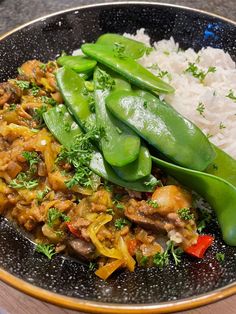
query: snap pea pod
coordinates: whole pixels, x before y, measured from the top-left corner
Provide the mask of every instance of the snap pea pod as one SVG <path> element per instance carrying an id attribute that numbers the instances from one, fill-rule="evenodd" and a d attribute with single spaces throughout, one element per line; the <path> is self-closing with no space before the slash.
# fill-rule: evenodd
<path id="1" fill-rule="evenodd" d="M 111 113 L 134 130 L 150 144 L 152 145 L 172 161 L 178 164 L 191 169 L 202 171 L 210 164 L 215 157 L 215 153 L 213 148 L 205 135 L 201 131 L 201 130 L 174 110 L 172 107 L 162 103 L 158 98 L 144 91 L 117 91 L 110 94 L 106 100 L 106 104 Z"/>
<path id="2" fill-rule="evenodd" d="M 119 167 L 113 166 L 113 170 L 123 179 L 129 181 L 135 181 L 139 179 L 147 176 L 151 174 L 152 163 L 149 151 L 144 145 L 141 145 L 137 159 L 123 167 Z M 131 86 L 127 81 L 123 79 L 116 73 L 106 68 L 105 71 L 111 76 L 115 83 L 112 87 L 112 91 L 121 90 L 126 90 L 130 91 L 131 90 Z M 116 119 L 115 124 L 119 123 L 120 122 Z"/>
<path id="3" fill-rule="evenodd" d="M 123 179 L 127 181 L 135 181 L 148 175 L 150 175 L 152 167 L 152 162 L 149 151 L 146 147 L 142 145 L 140 148 L 139 154 L 136 160 L 130 164 L 127 165 L 122 167 L 113 167 L 114 171 Z"/>
<path id="4" fill-rule="evenodd" d="M 171 175 L 184 185 L 191 188 L 205 198 L 215 211 L 217 216 L 218 220 L 222 233 L 224 241 L 229 245 L 236 246 L 236 187 L 227 181 L 215 176 L 209 174 L 180 167 L 157 158 L 152 157 L 154 163 Z"/>
<path id="5" fill-rule="evenodd" d="M 75 122 L 65 106 L 61 105 L 60 106 L 54 107 L 50 109 L 42 115 L 47 126 L 50 131 L 60 143 L 68 149 L 74 143 L 76 136 L 80 135 L 82 132 L 81 128 Z M 92 155 L 92 158 L 89 166 L 92 171 L 99 176 L 113 183 L 123 187 L 137 191 L 148 192 L 152 192 L 154 188 L 157 184 L 156 178 L 151 175 L 139 180 L 132 182 L 128 182 L 120 178 L 103 158 L 102 154 L 95 149 Z"/>
<path id="6" fill-rule="evenodd" d="M 96 61 L 85 56 L 76 56 L 64 55 L 66 56 L 62 56 L 57 59 L 57 63 L 61 66 L 66 66 L 79 73 L 87 73 L 92 71 L 95 67 L 97 63 Z"/>
<path id="7" fill-rule="evenodd" d="M 230 183 L 236 186 L 236 160 L 234 159 L 222 150 L 217 147 L 213 145 L 214 148 L 216 153 L 216 156 L 212 163 L 209 165 L 205 171 L 206 172 L 210 174 L 214 175 L 226 180 Z"/>
<path id="8" fill-rule="evenodd" d="M 124 180 L 118 176 L 117 175 L 114 171 L 112 167 L 106 162 L 105 161 L 101 153 L 97 152 L 96 151 L 93 155 L 90 165 L 91 170 L 92 170 L 97 174 L 107 180 L 111 182 L 120 186 L 125 187 L 132 190 L 144 192 L 151 192 L 153 191 L 155 186 L 157 186 L 158 182 L 156 178 L 154 176 L 150 175 L 148 176 L 135 181 L 131 181 L 129 182 Z"/>
<path id="9" fill-rule="evenodd" d="M 72 144 L 74 143 L 75 137 L 82 133 L 82 131 L 78 124 L 73 120 L 70 114 L 67 109 L 64 105 L 61 104 L 57 106 L 52 108 L 43 114 L 43 118 L 47 127 L 50 131 L 61 144 L 68 149 L 69 149 Z"/>
<path id="10" fill-rule="evenodd" d="M 95 115 L 91 112 L 85 82 L 80 76 L 68 67 L 64 66 L 66 67 L 59 68 L 56 73 L 56 77 L 59 88 L 61 92 L 66 105 L 71 113 L 73 114 L 75 119 L 80 126 L 84 129 L 86 128 L 85 125 L 86 123 L 89 124 L 89 122 L 94 123 L 95 121 Z"/>
<path id="11" fill-rule="evenodd" d="M 175 90 L 169 85 L 142 66 L 133 59 L 129 57 L 125 56 L 119 56 L 115 54 L 113 50 L 101 45 L 95 44 L 83 44 L 81 48 L 84 53 L 85 54 L 103 64 L 127 79 L 131 83 L 141 88 L 153 91 L 159 93 L 171 93 Z"/>
<path id="12" fill-rule="evenodd" d="M 112 80 L 111 76 L 103 70 L 97 67 L 94 73 L 94 83 L 95 87 L 94 94 L 95 102 L 96 118 L 96 122 L 99 129 L 103 129 L 105 134 L 101 139 L 101 148 L 105 159 L 110 165 L 115 166 L 121 167 L 126 165 L 134 161 L 138 157 L 140 146 L 140 139 L 135 133 L 135 132 L 120 121 L 116 119 L 108 112 L 106 107 L 105 102 L 106 97 L 110 94 L 110 90 L 112 86 L 108 86 L 101 87 L 101 81 L 107 79 Z"/>
<path id="13" fill-rule="evenodd" d="M 96 44 L 107 46 L 114 50 L 115 51 L 119 51 L 119 49 L 123 52 L 125 56 L 129 56 L 130 58 L 137 59 L 141 58 L 147 51 L 148 54 L 152 48 L 147 46 L 143 43 L 123 36 L 118 34 L 108 33 L 101 35 L 96 42 Z"/>

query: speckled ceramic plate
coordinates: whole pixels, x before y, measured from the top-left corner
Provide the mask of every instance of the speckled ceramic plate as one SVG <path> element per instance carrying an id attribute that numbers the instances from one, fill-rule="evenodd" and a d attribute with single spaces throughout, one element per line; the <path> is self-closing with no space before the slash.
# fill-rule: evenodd
<path id="1" fill-rule="evenodd" d="M 133 274 L 123 270 L 106 281 L 102 281 L 89 271 L 87 266 L 76 260 L 59 255 L 50 261 L 34 251 L 34 245 L 27 234 L 1 217 L 0 222 L 0 278 L 15 287 L 31 295 L 64 307 L 99 313 L 154 313 L 167 312 L 187 309 L 208 303 L 230 295 L 236 292 L 236 248 L 225 246 L 221 239 L 217 224 L 213 222 L 208 228 L 207 232 L 213 234 L 216 238 L 214 245 L 207 253 L 203 260 L 197 260 L 185 257 L 182 264 L 176 267 L 172 264 L 163 270 L 152 268 L 147 270 L 137 268 Z M 27 60 L 35 58 L 44 61 L 55 58 L 63 49 L 69 53 L 78 48 L 84 41 L 91 42 L 103 33 L 109 32 L 120 33 L 126 32 L 133 33 L 138 29 L 144 27 L 153 41 L 168 39 L 173 36 L 183 49 L 191 47 L 197 50 L 203 47 L 210 46 L 225 49 L 236 61 L 236 24 L 223 18 L 195 10 L 174 6 L 155 3 L 133 3 L 121 3 L 94 5 L 57 13 L 35 21 L 16 29 L 2 37 L 0 45 L 0 82 L 15 75 L 17 67 Z M 225 253 L 225 263 L 221 264 L 215 259 L 215 255 L 218 251 Z"/>

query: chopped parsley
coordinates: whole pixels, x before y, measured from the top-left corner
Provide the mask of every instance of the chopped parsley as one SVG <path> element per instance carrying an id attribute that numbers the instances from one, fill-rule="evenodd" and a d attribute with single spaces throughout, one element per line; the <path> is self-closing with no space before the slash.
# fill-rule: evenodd
<path id="1" fill-rule="evenodd" d="M 93 262 L 90 262 L 89 265 L 89 270 L 91 271 L 95 271 L 97 268 L 97 263 Z"/>
<path id="2" fill-rule="evenodd" d="M 45 71 L 46 69 L 47 64 L 41 63 L 43 64 L 39 64 L 41 65 L 39 66 L 41 70 Z"/>
<path id="3" fill-rule="evenodd" d="M 47 223 L 50 228 L 52 228 L 59 219 L 61 219 L 63 221 L 69 222 L 70 220 L 70 218 L 68 216 L 61 212 L 56 209 L 57 208 L 51 207 L 53 208 L 50 208 L 48 212 L 48 216 Z"/>
<path id="4" fill-rule="evenodd" d="M 81 134 L 77 136 L 74 142 L 69 149 L 63 147 L 57 159 L 58 163 L 59 161 L 67 162 L 72 165 L 73 165 L 75 172 L 74 176 L 69 180 L 65 182 L 68 188 L 71 188 L 77 184 L 87 187 L 92 187 L 92 183 L 91 176 L 94 173 L 89 169 L 89 164 L 91 160 L 94 149 L 91 142 L 99 139 L 101 132 L 96 128 L 92 128 L 85 134 Z"/>
<path id="5" fill-rule="evenodd" d="M 29 175 L 26 173 L 22 173 L 24 172 L 20 173 L 19 173 L 15 179 L 10 181 L 9 186 L 16 189 L 21 189 L 23 188 L 31 190 L 32 189 L 38 186 L 38 180 L 36 179 L 29 180 Z"/>
<path id="6" fill-rule="evenodd" d="M 42 201 L 46 195 L 50 192 L 51 189 L 47 186 L 46 187 L 43 191 L 39 191 L 37 194 L 37 196 L 36 196 L 38 201 L 41 202 L 42 202 Z"/>
<path id="7" fill-rule="evenodd" d="M 56 254 L 55 250 L 55 246 L 52 244 L 37 244 L 36 248 L 35 249 L 36 252 L 44 254 L 47 258 L 51 260 L 52 256 Z"/>
<path id="8" fill-rule="evenodd" d="M 64 126 L 64 130 L 67 132 L 70 132 L 71 131 L 71 127 L 70 123 L 66 122 Z"/>
<path id="9" fill-rule="evenodd" d="M 194 215 L 190 210 L 189 208 L 181 208 L 183 209 L 179 209 L 178 212 L 179 217 L 183 220 L 189 220 L 194 219 Z"/>
<path id="10" fill-rule="evenodd" d="M 97 78 L 98 84 L 97 88 L 102 90 L 109 89 L 107 90 L 111 90 L 115 83 L 114 79 L 107 73 L 99 68 L 98 71 L 98 76 Z"/>
<path id="11" fill-rule="evenodd" d="M 31 87 L 30 92 L 33 96 L 37 96 L 41 88 L 35 84 L 33 83 L 31 83 L 32 89 Z"/>
<path id="12" fill-rule="evenodd" d="M 227 93 L 226 97 L 234 101 L 235 103 L 236 101 L 236 96 L 233 91 L 234 90 L 230 89 L 228 95 Z"/>
<path id="13" fill-rule="evenodd" d="M 114 215 L 115 214 L 113 209 L 112 208 L 108 208 L 106 211 L 107 214 Z"/>
<path id="14" fill-rule="evenodd" d="M 168 241 L 166 250 L 162 253 L 158 252 L 158 253 L 154 255 L 153 260 L 153 264 L 156 266 L 161 269 L 168 265 L 169 264 L 169 260 L 170 254 L 173 258 L 176 266 L 177 265 L 181 262 L 181 256 L 183 252 L 181 248 L 177 247 L 176 249 L 173 241 Z"/>
<path id="15" fill-rule="evenodd" d="M 25 188 L 30 190 L 38 186 L 38 180 L 32 178 L 36 172 L 37 170 L 37 166 L 36 166 L 40 160 L 39 156 L 36 152 L 32 152 L 24 151 L 26 152 L 22 152 L 22 156 L 25 158 L 29 165 L 29 167 L 28 171 L 19 173 L 15 179 L 10 181 L 9 186 L 16 189 L 20 189 Z"/>
<path id="16" fill-rule="evenodd" d="M 146 110 L 148 106 L 148 102 L 144 100 L 143 105 L 143 106 Z"/>
<path id="17" fill-rule="evenodd" d="M 125 56 L 125 46 L 121 43 L 116 42 L 115 44 L 114 42 L 114 49 L 113 47 L 114 55 L 119 58 L 124 58 Z"/>
<path id="18" fill-rule="evenodd" d="M 153 264 L 159 268 L 161 269 L 168 265 L 169 263 L 169 255 L 167 250 L 162 253 L 159 252 L 154 255 L 153 260 Z"/>
<path id="19" fill-rule="evenodd" d="M 150 199 L 146 201 L 148 205 L 152 206 L 154 208 L 158 208 L 158 204 L 157 201 Z"/>
<path id="20" fill-rule="evenodd" d="M 143 255 L 141 259 L 140 260 L 140 265 L 142 266 L 146 266 L 148 261 L 148 257 Z"/>
<path id="21" fill-rule="evenodd" d="M 204 114 L 205 109 L 205 105 L 201 102 L 200 101 L 196 109 L 199 113 L 201 115 L 204 117 L 203 112 Z"/>
<path id="22" fill-rule="evenodd" d="M 15 80 L 15 82 L 18 86 L 20 89 L 25 90 L 29 89 L 30 87 L 30 82 L 28 81 L 19 80 Z"/>
<path id="23" fill-rule="evenodd" d="M 38 124 L 38 128 L 42 128 L 44 126 L 44 122 L 43 115 L 46 111 L 47 113 L 47 106 L 45 105 L 43 105 L 39 108 L 37 108 L 34 110 L 33 119 L 36 120 Z"/>
<path id="24" fill-rule="evenodd" d="M 222 263 L 224 262 L 225 258 L 225 254 L 220 252 L 218 252 L 217 254 L 216 252 L 216 257 L 217 261 L 218 261 Z"/>
<path id="25" fill-rule="evenodd" d="M 48 104 L 52 106 L 56 106 L 58 104 L 57 101 L 50 97 L 45 96 L 41 96 L 41 101 L 46 104 Z"/>
<path id="26" fill-rule="evenodd" d="M 221 122 L 219 126 L 219 129 L 225 129 L 227 127 Z"/>
<path id="27" fill-rule="evenodd" d="M 216 68 L 214 67 L 210 67 L 206 70 L 208 71 L 204 71 L 199 68 L 198 67 L 195 63 L 190 63 L 189 62 L 188 67 L 185 71 L 185 73 L 191 73 L 193 77 L 197 78 L 202 84 L 205 78 L 206 78 L 207 74 L 216 72 Z"/>
<path id="28" fill-rule="evenodd" d="M 21 153 L 23 154 L 22 155 L 28 163 L 29 165 L 29 172 L 33 174 L 36 172 L 36 165 L 40 162 L 40 158 L 37 152 L 33 152 L 25 151 Z"/>
<path id="29" fill-rule="evenodd" d="M 131 225 L 130 221 L 124 218 L 120 218 L 116 219 L 116 220 L 114 224 L 117 229 L 120 230 L 127 225 Z"/>
<path id="30" fill-rule="evenodd" d="M 149 69 L 156 70 L 160 70 L 160 68 L 157 63 L 153 63 L 152 65 L 147 67 Z"/>
<path id="31" fill-rule="evenodd" d="M 9 105 L 8 111 L 12 111 L 16 110 L 17 104 L 13 103 Z"/>
<path id="32" fill-rule="evenodd" d="M 171 80 L 171 76 L 169 72 L 167 71 L 159 71 L 159 74 L 158 72 L 157 77 L 161 78 L 161 79 L 165 77 L 166 75 L 170 81 Z"/>

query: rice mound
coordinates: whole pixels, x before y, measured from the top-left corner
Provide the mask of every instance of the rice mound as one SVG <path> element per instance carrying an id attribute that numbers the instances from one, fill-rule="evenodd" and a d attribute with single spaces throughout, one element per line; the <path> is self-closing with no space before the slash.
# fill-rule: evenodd
<path id="1" fill-rule="evenodd" d="M 180 113 L 194 123 L 209 137 L 210 141 L 222 149 L 236 159 L 236 99 L 232 99 L 236 94 L 236 65 L 228 53 L 220 49 L 210 47 L 200 50 L 197 54 L 191 47 L 185 51 L 179 49 L 179 45 L 172 37 L 168 40 L 162 40 L 154 43 L 154 49 L 150 54 L 145 56 L 138 61 L 156 75 L 163 75 L 162 79 L 172 85 L 175 89 L 175 93 L 171 95 L 161 95 L 160 97 L 165 100 L 170 104 Z M 185 71 L 189 67 L 189 63 L 194 63 L 199 69 L 205 72 L 211 67 L 215 67 L 215 72 L 208 73 L 202 83 L 190 73 Z M 150 45 L 150 38 L 145 33 L 143 28 L 137 31 L 136 35 L 124 34 L 124 36 L 138 40 Z M 232 97 L 227 97 L 231 93 Z"/>

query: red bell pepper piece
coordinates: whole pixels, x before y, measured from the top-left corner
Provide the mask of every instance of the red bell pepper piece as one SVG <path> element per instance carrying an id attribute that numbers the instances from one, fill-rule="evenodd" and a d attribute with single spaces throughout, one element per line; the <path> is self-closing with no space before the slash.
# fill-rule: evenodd
<path id="1" fill-rule="evenodd" d="M 79 237 L 80 237 L 80 233 L 78 231 L 73 225 L 74 224 L 70 223 L 67 222 L 66 224 L 69 230 L 74 236 Z"/>
<path id="2" fill-rule="evenodd" d="M 131 239 L 129 240 L 128 240 L 126 244 L 127 244 L 128 250 L 131 256 L 133 256 L 135 253 L 137 246 L 137 240 L 135 239 Z"/>
<path id="3" fill-rule="evenodd" d="M 199 258 L 203 258 L 204 255 L 206 251 L 211 245 L 212 244 L 214 239 L 212 236 L 208 235 L 199 235 L 198 239 L 196 244 L 191 246 L 186 249 L 185 248 L 185 252 L 191 255 Z"/>

